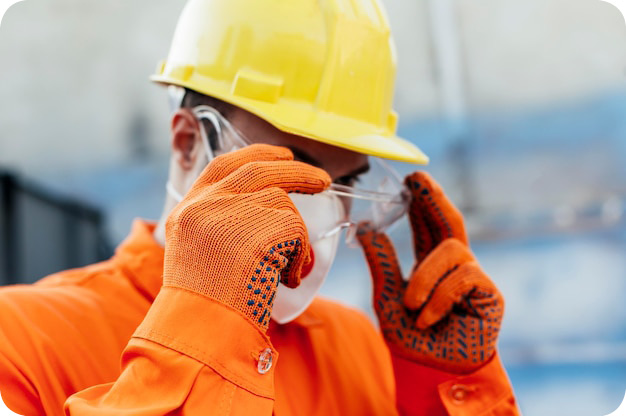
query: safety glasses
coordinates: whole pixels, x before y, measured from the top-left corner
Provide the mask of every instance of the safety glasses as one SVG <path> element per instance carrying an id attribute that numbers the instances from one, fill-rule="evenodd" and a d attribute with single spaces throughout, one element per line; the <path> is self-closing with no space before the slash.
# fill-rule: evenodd
<path id="1" fill-rule="evenodd" d="M 358 176 L 358 186 L 349 186 L 333 183 L 324 193 L 334 199 L 338 199 L 343 207 L 343 214 L 339 220 L 310 236 L 312 242 L 333 236 L 345 229 L 346 233 L 346 243 L 350 246 L 356 246 L 355 234 L 358 224 L 366 222 L 375 230 L 383 231 L 389 228 L 407 212 L 409 200 L 409 193 L 398 174 L 381 159 L 370 157 L 370 171 Z M 252 143 L 215 109 L 209 106 L 201 105 L 193 108 L 193 112 L 200 123 L 200 127 L 207 156 L 209 161 L 218 156 L 247 146 Z"/>

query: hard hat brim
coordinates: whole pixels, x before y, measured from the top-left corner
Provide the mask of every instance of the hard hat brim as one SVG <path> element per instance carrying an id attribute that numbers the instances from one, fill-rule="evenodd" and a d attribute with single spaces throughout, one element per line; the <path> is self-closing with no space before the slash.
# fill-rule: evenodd
<path id="1" fill-rule="evenodd" d="M 314 112 L 305 106 L 299 106 L 292 103 L 269 103 L 242 97 L 235 97 L 226 90 L 223 94 L 217 92 L 226 86 L 214 85 L 210 93 L 198 90 L 197 83 L 174 80 L 168 76 L 154 75 L 149 79 L 156 83 L 164 85 L 175 85 L 191 89 L 198 92 L 224 101 L 246 110 L 269 122 L 281 131 L 301 136 L 324 143 L 354 151 L 360 153 L 391 160 L 424 165 L 428 164 L 429 158 L 415 145 L 409 141 L 367 123 L 329 113 Z"/>

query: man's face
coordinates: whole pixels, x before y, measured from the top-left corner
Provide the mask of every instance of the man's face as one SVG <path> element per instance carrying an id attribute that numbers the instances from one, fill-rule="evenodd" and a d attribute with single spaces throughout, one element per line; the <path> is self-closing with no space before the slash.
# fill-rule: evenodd
<path id="1" fill-rule="evenodd" d="M 234 107 L 228 109 L 227 117 L 230 122 L 249 142 L 262 143 L 287 147 L 293 152 L 295 159 L 324 169 L 336 184 L 354 186 L 360 175 L 369 170 L 368 156 L 362 154 L 295 135 L 283 132 L 264 120 L 242 109 Z M 170 162 L 169 185 L 178 193 L 184 195 L 193 184 L 206 165 L 206 154 L 200 131 L 200 123 L 190 107 L 182 107 L 174 112 L 171 122 L 171 144 L 172 154 Z M 169 195 L 164 208 L 166 215 L 177 204 L 179 200 Z M 158 240 L 164 243 L 164 221 L 155 233 Z M 351 208 L 350 199 L 343 199 L 344 209 L 348 213 Z"/>
<path id="2" fill-rule="evenodd" d="M 295 159 L 324 169 L 331 177 L 335 183 L 352 186 L 358 178 L 358 175 L 364 173 L 369 169 L 368 157 L 362 154 L 281 131 L 266 121 L 246 111 L 236 108 L 229 115 L 229 120 L 250 142 L 283 146 L 289 148 L 293 152 Z"/>

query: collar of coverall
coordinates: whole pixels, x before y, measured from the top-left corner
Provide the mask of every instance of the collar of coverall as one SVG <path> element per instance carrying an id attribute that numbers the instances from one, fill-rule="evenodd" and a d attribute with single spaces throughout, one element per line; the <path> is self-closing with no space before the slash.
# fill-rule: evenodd
<path id="1" fill-rule="evenodd" d="M 112 259 L 115 264 L 122 269 L 126 276 L 142 295 L 152 302 L 160 290 L 162 283 L 164 248 L 154 239 L 153 232 L 157 224 L 140 219 L 136 219 L 133 223 L 131 231 L 125 240 L 118 246 Z M 322 319 L 317 316 L 315 302 L 292 323 L 305 327 L 310 327 L 319 325 L 323 323 Z M 270 326 L 276 323 L 272 322 Z"/>

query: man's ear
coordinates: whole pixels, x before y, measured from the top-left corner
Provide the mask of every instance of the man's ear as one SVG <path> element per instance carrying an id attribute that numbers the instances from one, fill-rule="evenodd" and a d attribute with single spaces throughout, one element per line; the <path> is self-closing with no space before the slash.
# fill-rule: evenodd
<path id="1" fill-rule="evenodd" d="M 186 108 L 180 108 L 173 114 L 171 122 L 171 143 L 173 156 L 176 161 L 183 170 L 190 170 L 194 166 L 200 147 L 201 149 L 199 124 L 196 118 L 190 109 Z"/>

